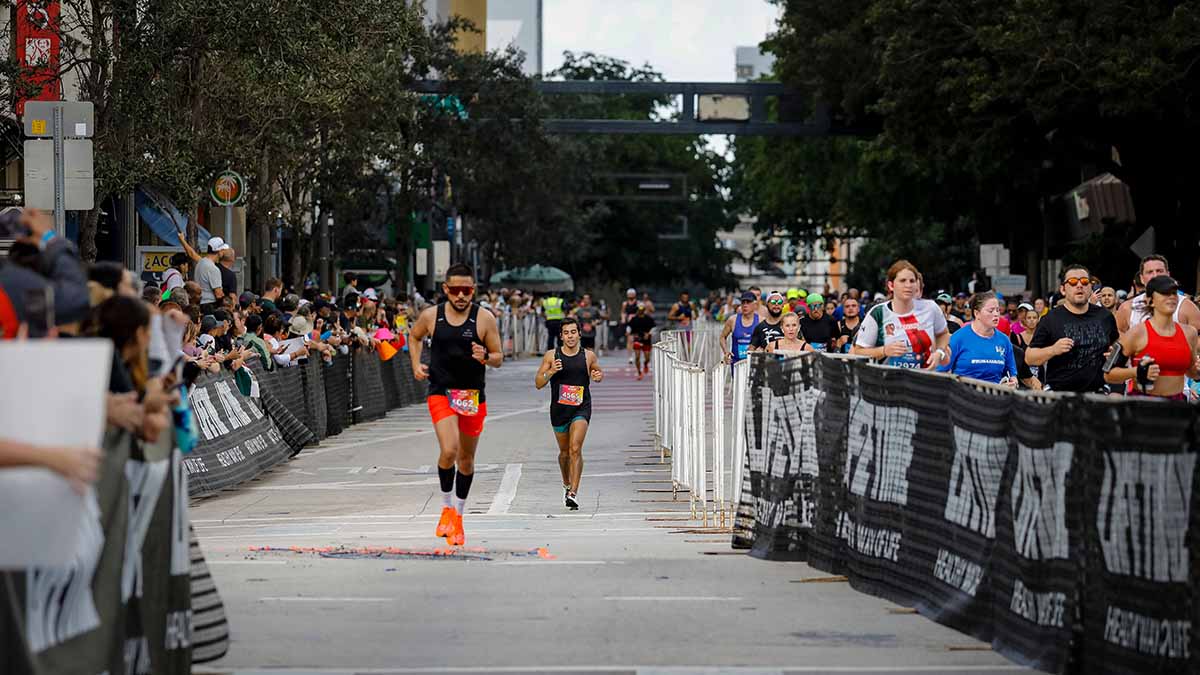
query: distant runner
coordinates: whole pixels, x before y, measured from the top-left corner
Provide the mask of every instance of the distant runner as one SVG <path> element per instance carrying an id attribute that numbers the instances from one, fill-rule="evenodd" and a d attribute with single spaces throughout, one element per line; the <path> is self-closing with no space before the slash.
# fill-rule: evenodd
<path id="1" fill-rule="evenodd" d="M 628 361 L 630 364 L 634 363 L 634 351 L 633 344 L 634 342 L 630 327 L 630 323 L 637 313 L 638 305 L 636 289 L 630 287 L 626 293 L 626 301 L 622 304 L 621 311 L 621 322 L 624 327 L 626 347 L 628 354 Z"/>
<path id="2" fill-rule="evenodd" d="M 597 323 L 600 319 L 600 310 L 592 304 L 590 294 L 584 292 L 577 306 L 572 310 L 571 314 L 578 322 L 578 329 L 580 336 L 580 342 L 585 349 L 595 350 L 596 344 L 596 333 Z"/>
<path id="3" fill-rule="evenodd" d="M 686 290 L 680 293 L 678 302 L 673 305 L 669 311 L 667 319 L 672 322 L 676 322 L 676 327 L 681 330 L 691 330 L 694 312 L 690 299 L 690 295 Z"/>
<path id="4" fill-rule="evenodd" d="M 641 380 L 649 369 L 653 343 L 652 332 L 655 326 L 655 321 L 649 314 L 644 304 L 640 304 L 634 317 L 629 324 L 633 341 L 633 347 L 635 355 L 635 366 L 637 373 L 636 379 Z"/>
<path id="5" fill-rule="evenodd" d="M 729 317 L 725 322 L 720 341 L 727 362 L 736 363 L 744 359 L 748 353 L 753 332 L 761 320 L 756 312 L 757 306 L 757 298 L 750 290 L 741 294 L 739 312 Z M 730 349 L 725 350 L 725 341 L 731 337 Z"/>
<path id="6" fill-rule="evenodd" d="M 487 411 L 485 392 L 486 365 L 499 368 L 503 359 L 496 317 L 472 302 L 475 291 L 474 272 L 469 266 L 460 263 L 449 266 L 443 288 L 448 301 L 423 310 L 412 328 L 408 345 L 414 375 L 418 381 L 429 381 L 427 401 L 440 449 L 437 466 L 443 506 L 435 536 L 446 537 L 448 545 L 461 546 L 466 542 L 462 519 L 474 472 L 474 458 Z M 429 366 L 422 363 L 423 339 L 431 335 Z"/>
<path id="7" fill-rule="evenodd" d="M 559 463 L 564 489 L 564 503 L 569 510 L 578 510 L 577 494 L 580 486 L 583 466 L 582 448 L 590 422 L 591 412 L 590 383 L 603 381 L 603 373 L 594 352 L 581 346 L 579 324 L 575 318 L 568 317 L 561 324 L 561 346 L 547 352 L 535 377 L 535 387 L 540 390 L 548 384 L 552 385 L 550 401 L 550 420 L 559 448 Z"/>

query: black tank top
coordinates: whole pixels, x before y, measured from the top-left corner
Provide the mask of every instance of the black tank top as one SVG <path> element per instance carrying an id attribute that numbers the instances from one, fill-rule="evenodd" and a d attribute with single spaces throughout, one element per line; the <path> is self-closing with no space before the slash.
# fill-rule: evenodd
<path id="1" fill-rule="evenodd" d="M 623 308 L 623 314 L 627 315 L 631 317 L 636 315 L 638 302 L 636 301 L 633 301 L 624 303 Z"/>
<path id="2" fill-rule="evenodd" d="M 561 347 L 555 349 L 555 359 L 562 359 L 563 369 L 551 377 L 551 409 L 559 408 L 576 410 L 590 407 L 590 377 L 587 366 L 586 350 L 581 347 L 575 356 L 569 356 L 563 353 Z"/>
<path id="3" fill-rule="evenodd" d="M 429 395 L 446 395 L 448 389 L 474 389 L 479 391 L 479 402 L 485 402 L 484 390 L 486 366 L 472 357 L 472 343 L 484 344 L 480 338 L 477 320 L 479 306 L 472 303 L 466 320 L 459 326 L 450 325 L 445 313 L 445 302 L 437 306 L 436 318 L 430 351 Z"/>

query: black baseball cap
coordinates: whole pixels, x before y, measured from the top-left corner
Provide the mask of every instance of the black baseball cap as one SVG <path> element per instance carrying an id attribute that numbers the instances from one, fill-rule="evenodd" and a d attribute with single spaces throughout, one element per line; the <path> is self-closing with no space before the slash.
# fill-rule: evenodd
<path id="1" fill-rule="evenodd" d="M 1179 289 L 1179 283 L 1168 275 L 1161 275 L 1151 279 L 1146 285 L 1146 293 L 1157 293 L 1167 295 L 1171 295 L 1177 293 Z"/>
<path id="2" fill-rule="evenodd" d="M 752 291 L 746 291 L 742 293 L 740 298 L 741 302 L 752 302 L 757 301 L 757 298 Z"/>

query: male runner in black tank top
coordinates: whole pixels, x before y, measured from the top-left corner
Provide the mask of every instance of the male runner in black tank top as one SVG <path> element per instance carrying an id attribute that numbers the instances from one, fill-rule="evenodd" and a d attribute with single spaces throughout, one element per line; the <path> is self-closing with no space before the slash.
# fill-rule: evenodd
<path id="1" fill-rule="evenodd" d="M 473 270 L 465 264 L 455 264 L 448 269 L 443 287 L 447 302 L 423 310 L 410 331 L 409 349 L 414 375 L 418 381 L 429 381 L 428 404 L 439 445 L 438 471 L 443 507 L 435 535 L 446 537 L 449 545 L 463 545 L 465 541 L 462 516 L 473 477 L 475 453 L 487 411 L 484 389 L 486 366 L 500 367 L 503 358 L 496 320 L 491 312 L 481 311 L 472 301 L 475 290 Z M 431 336 L 430 365 L 421 364 L 423 338 Z"/>
<path id="2" fill-rule="evenodd" d="M 576 319 L 569 317 L 563 321 L 560 331 L 561 346 L 546 353 L 535 379 L 537 390 L 551 384 L 550 413 L 551 425 L 559 447 L 559 464 L 563 481 L 565 505 L 572 510 L 578 510 L 577 492 L 580 486 L 583 466 L 582 447 L 589 426 L 591 413 L 590 382 L 601 382 L 604 375 L 592 350 L 581 348 L 579 327 Z"/>

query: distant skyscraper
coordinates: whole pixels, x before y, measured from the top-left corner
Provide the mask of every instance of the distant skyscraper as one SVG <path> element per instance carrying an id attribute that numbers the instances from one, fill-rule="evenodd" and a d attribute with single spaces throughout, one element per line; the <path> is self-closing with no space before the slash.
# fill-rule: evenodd
<path id="1" fill-rule="evenodd" d="M 525 54 L 524 73 L 531 76 L 543 74 L 543 0 L 488 0 L 487 13 L 487 50 L 502 50 L 513 44 Z"/>
<path id="2" fill-rule="evenodd" d="M 758 46 L 738 46 L 736 50 L 736 81 L 743 82 L 756 80 L 765 75 L 771 75 L 775 59 L 774 55 L 762 52 Z"/>

